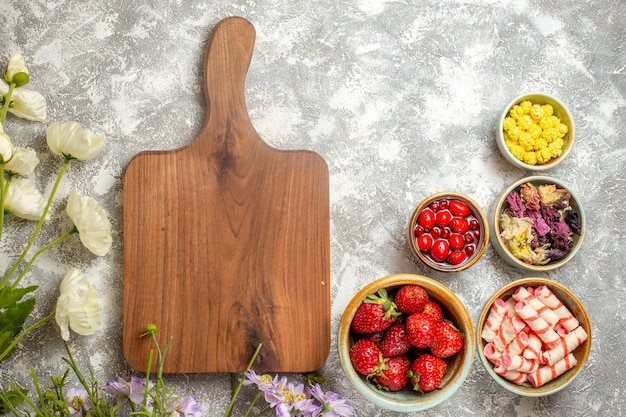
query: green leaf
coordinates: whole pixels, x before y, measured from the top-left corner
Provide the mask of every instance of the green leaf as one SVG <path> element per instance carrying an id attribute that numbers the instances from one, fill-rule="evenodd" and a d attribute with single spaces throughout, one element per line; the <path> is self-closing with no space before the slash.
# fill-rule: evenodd
<path id="1" fill-rule="evenodd" d="M 35 306 L 36 299 L 33 297 L 22 302 L 12 304 L 14 305 L 6 307 L 0 314 L 0 332 L 12 331 L 16 334 L 20 332 L 25 321 L 33 310 Z"/>
<path id="2" fill-rule="evenodd" d="M 23 298 L 23 296 L 29 293 L 33 292 L 39 287 L 33 286 L 22 288 L 12 288 L 7 286 L 0 289 L 0 309 L 7 308 L 14 304 Z"/>
<path id="3" fill-rule="evenodd" d="M 15 390 L 3 391 L 0 395 L 0 414 L 6 414 L 13 410 L 16 406 L 23 402 L 29 390 L 24 389 Z"/>

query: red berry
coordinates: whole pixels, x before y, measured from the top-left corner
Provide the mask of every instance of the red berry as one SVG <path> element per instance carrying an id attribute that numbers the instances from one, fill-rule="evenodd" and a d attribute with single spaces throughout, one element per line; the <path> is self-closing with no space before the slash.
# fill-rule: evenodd
<path id="1" fill-rule="evenodd" d="M 435 226 L 431 231 L 431 236 L 435 239 L 439 238 L 441 233 L 441 229 L 440 228 Z"/>
<path id="2" fill-rule="evenodd" d="M 449 211 L 447 210 L 441 210 L 435 214 L 435 225 L 442 228 L 448 226 L 450 223 L 452 217 Z"/>
<path id="3" fill-rule="evenodd" d="M 465 243 L 469 244 L 474 242 L 474 237 L 472 233 L 465 233 L 463 237 L 464 237 L 464 239 Z"/>
<path id="4" fill-rule="evenodd" d="M 470 214 L 470 210 L 469 208 L 465 203 L 458 200 L 451 200 L 449 203 L 449 209 L 455 216 L 459 216 L 464 218 L 468 216 Z"/>
<path id="5" fill-rule="evenodd" d="M 447 200 L 440 200 L 439 202 L 439 206 L 440 210 L 447 209 L 448 209 L 449 205 L 449 201 Z"/>
<path id="6" fill-rule="evenodd" d="M 435 212 L 439 210 L 439 203 L 437 201 L 433 201 L 427 206 L 434 212 Z"/>
<path id="7" fill-rule="evenodd" d="M 375 376 L 374 379 L 379 388 L 392 392 L 398 391 L 404 388 L 408 382 L 408 377 L 407 373 L 411 364 L 410 360 L 405 356 L 401 355 L 390 358 L 385 364 L 380 375 Z"/>
<path id="8" fill-rule="evenodd" d="M 436 262 L 444 262 L 448 258 L 449 252 L 449 244 L 447 240 L 441 239 L 437 239 L 433 244 L 429 252 L 430 257 Z"/>
<path id="9" fill-rule="evenodd" d="M 453 217 L 450 221 L 450 227 L 454 232 L 461 233 L 465 233 L 469 229 L 469 225 L 467 220 L 463 218 L 459 217 Z"/>
<path id="10" fill-rule="evenodd" d="M 417 245 L 420 251 L 424 251 L 425 252 L 429 250 L 432 246 L 433 240 L 432 236 L 428 234 L 424 234 L 417 238 Z"/>
<path id="11" fill-rule="evenodd" d="M 418 237 L 424 234 L 424 228 L 418 225 L 417 225 L 414 230 L 414 235 Z"/>
<path id="12" fill-rule="evenodd" d="M 449 238 L 451 234 L 451 230 L 449 227 L 445 227 L 441 230 L 440 237 L 445 239 L 449 239 Z"/>
<path id="13" fill-rule="evenodd" d="M 451 250 L 461 249 L 465 245 L 465 241 L 463 236 L 460 234 L 456 233 L 452 233 L 448 239 L 449 245 Z"/>
<path id="14" fill-rule="evenodd" d="M 365 300 L 358 308 L 352 320 L 351 327 L 352 331 L 356 333 L 370 333 L 384 330 L 393 324 L 396 318 L 400 315 L 396 310 L 396 305 L 388 298 L 386 289 L 381 289 L 375 294 L 368 294 Z"/>
<path id="15" fill-rule="evenodd" d="M 390 357 L 407 354 L 412 347 L 407 335 L 405 324 L 399 323 L 395 323 L 386 331 L 383 339 L 379 346 L 381 352 L 384 357 Z"/>
<path id="16" fill-rule="evenodd" d="M 428 354 L 423 354 L 412 363 L 409 370 L 409 374 L 410 380 L 415 391 L 427 392 L 435 390 L 440 384 L 444 376 L 448 366 L 444 360 Z"/>
<path id="17" fill-rule="evenodd" d="M 471 219 L 469 222 L 469 229 L 472 230 L 479 230 L 480 226 L 478 221 L 475 219 Z"/>
<path id="18" fill-rule="evenodd" d="M 430 230 L 435 224 L 435 215 L 431 209 L 427 208 L 423 210 L 422 210 L 418 217 L 417 222 L 418 225 L 424 228 L 424 230 Z"/>
<path id="19" fill-rule="evenodd" d="M 407 317 L 406 322 L 406 333 L 409 340 L 412 345 L 418 348 L 426 348 L 433 344 L 437 323 L 429 314 L 417 313 Z"/>
<path id="20" fill-rule="evenodd" d="M 408 284 L 401 287 L 397 292 L 395 296 L 394 301 L 399 312 L 409 314 L 420 313 L 423 309 L 425 304 L 429 297 L 427 292 L 422 286 L 413 284 Z"/>
<path id="21" fill-rule="evenodd" d="M 448 259 L 449 263 L 453 265 L 458 265 L 465 261 L 467 258 L 467 256 L 465 252 L 459 249 L 455 250 L 454 250 L 449 254 Z"/>
<path id="22" fill-rule="evenodd" d="M 382 355 L 378 347 L 370 340 L 363 339 L 358 341 L 350 348 L 349 355 L 353 368 L 360 374 L 369 376 L 379 373 L 382 366 L 384 364 Z"/>
<path id="23" fill-rule="evenodd" d="M 469 257 L 470 257 L 474 254 L 475 250 L 475 249 L 474 245 L 467 245 L 464 250 L 465 250 L 465 254 Z"/>
<path id="24" fill-rule="evenodd" d="M 443 314 L 441 306 L 435 301 L 431 299 L 430 299 L 424 304 L 424 308 L 422 312 L 424 314 L 430 315 L 436 321 L 441 321 L 443 318 Z"/>
<path id="25" fill-rule="evenodd" d="M 463 346 L 463 340 L 459 331 L 448 321 L 441 321 L 436 323 L 436 331 L 434 339 L 430 349 L 432 355 L 442 358 L 446 358 L 455 354 L 461 350 Z"/>

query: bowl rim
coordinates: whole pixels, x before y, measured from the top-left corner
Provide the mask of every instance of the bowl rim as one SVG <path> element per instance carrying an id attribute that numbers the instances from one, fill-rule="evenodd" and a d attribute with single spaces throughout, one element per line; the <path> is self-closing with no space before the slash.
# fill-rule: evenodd
<path id="1" fill-rule="evenodd" d="M 429 196 L 421 201 L 416 207 L 411 215 L 408 227 L 408 242 L 410 250 L 413 256 L 432 269 L 441 272 L 460 272 L 474 265 L 482 256 L 487 248 L 490 236 L 490 230 L 488 220 L 485 211 L 481 208 L 479 204 L 467 195 L 456 192 L 446 191 L 448 192 L 438 192 Z M 443 267 L 422 254 L 415 244 L 414 233 L 414 226 L 421 211 L 429 204 L 433 201 L 442 198 L 454 198 L 463 200 L 470 205 L 470 208 L 475 216 L 480 219 L 482 235 L 480 243 L 477 247 L 476 251 L 468 261 L 459 265 L 447 267 Z"/>
<path id="2" fill-rule="evenodd" d="M 541 175 L 534 175 L 519 179 L 503 190 L 496 199 L 491 211 L 490 216 L 491 241 L 497 251 L 507 262 L 524 270 L 531 272 L 547 272 L 559 268 L 571 260 L 579 250 L 582 245 L 586 231 L 586 219 L 582 205 L 580 201 L 569 185 L 552 177 Z M 506 201 L 506 198 L 510 193 L 521 185 L 528 182 L 535 183 L 551 183 L 568 191 L 577 208 L 580 219 L 581 233 L 576 239 L 576 243 L 570 252 L 564 257 L 554 262 L 551 262 L 545 265 L 534 265 L 528 264 L 517 258 L 512 254 L 502 240 L 500 233 L 499 216 Z"/>
<path id="3" fill-rule="evenodd" d="M 426 410 L 443 402 L 452 396 L 463 384 L 470 372 L 476 348 L 474 326 L 467 308 L 460 298 L 449 288 L 437 280 L 419 274 L 399 273 L 379 278 L 367 284 L 356 293 L 346 307 L 340 321 L 337 342 L 337 348 L 341 365 L 352 386 L 365 398 L 379 407 L 398 412 L 410 412 Z M 363 381 L 363 377 L 356 372 L 352 366 L 349 359 L 350 333 L 350 325 L 355 312 L 358 307 L 368 294 L 375 292 L 380 288 L 395 288 L 407 284 L 415 284 L 428 286 L 445 293 L 454 299 L 455 303 L 462 307 L 458 313 L 464 325 L 454 324 L 465 333 L 464 344 L 464 357 L 459 366 L 459 371 L 452 377 L 444 379 L 445 387 L 422 395 L 415 395 L 415 401 L 402 401 L 393 399 L 393 394 L 379 391 L 365 383 L 353 383 L 353 381 Z M 425 288 L 430 294 L 429 289 Z"/>
<path id="4" fill-rule="evenodd" d="M 488 373 L 499 385 L 516 394 L 528 397 L 542 397 L 556 393 L 567 387 L 581 371 L 587 360 L 591 349 L 592 337 L 591 321 L 583 304 L 577 296 L 564 285 L 548 278 L 536 277 L 527 277 L 510 282 L 496 290 L 489 299 L 485 302 L 478 320 L 475 334 L 478 353 L 481 362 Z M 520 286 L 529 286 L 529 284 L 547 286 L 551 291 L 566 294 L 577 307 L 574 308 L 561 298 L 560 299 L 578 320 L 588 334 L 587 340 L 575 350 L 580 349 L 578 363 L 574 368 L 569 370 L 552 381 L 538 388 L 525 385 L 517 385 L 496 374 L 491 363 L 485 356 L 483 351 L 484 343 L 481 335 L 483 326 L 493 302 L 498 298 L 512 293 L 514 289 Z"/>
<path id="5" fill-rule="evenodd" d="M 565 160 L 573 148 L 576 136 L 576 129 L 574 120 L 568 107 L 559 99 L 553 95 L 546 93 L 535 91 L 519 95 L 507 103 L 498 120 L 498 125 L 496 129 L 496 141 L 499 149 L 505 158 L 512 164 L 520 168 L 532 171 L 546 171 L 555 167 Z M 518 159 L 512 154 L 504 142 L 503 127 L 503 123 L 510 110 L 514 105 L 533 98 L 548 102 L 553 106 L 554 110 L 567 119 L 568 131 L 566 135 L 567 138 L 564 145 L 562 155 L 545 164 L 529 165 Z M 559 117 L 563 121 L 563 117 Z"/>

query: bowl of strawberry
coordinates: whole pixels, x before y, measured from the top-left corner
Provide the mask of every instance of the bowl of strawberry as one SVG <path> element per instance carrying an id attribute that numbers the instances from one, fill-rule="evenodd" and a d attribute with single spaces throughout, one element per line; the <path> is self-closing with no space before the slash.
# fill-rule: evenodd
<path id="1" fill-rule="evenodd" d="M 349 380 L 360 394 L 374 404 L 385 409 L 402 412 L 411 412 L 429 409 L 447 400 L 459 389 L 469 374 L 475 350 L 474 330 L 468 310 L 458 296 L 447 287 L 434 279 L 414 274 L 395 274 L 374 281 L 362 288 L 352 299 L 346 307 L 339 326 L 338 349 L 342 367 Z"/>
<path id="2" fill-rule="evenodd" d="M 418 205 L 411 216 L 408 231 L 408 240 L 411 251 L 416 258 L 429 267 L 440 272 L 458 272 L 466 269 L 475 264 L 485 251 L 489 237 L 489 230 L 486 216 L 478 204 L 468 197 L 458 193 L 437 193 L 427 198 Z"/>

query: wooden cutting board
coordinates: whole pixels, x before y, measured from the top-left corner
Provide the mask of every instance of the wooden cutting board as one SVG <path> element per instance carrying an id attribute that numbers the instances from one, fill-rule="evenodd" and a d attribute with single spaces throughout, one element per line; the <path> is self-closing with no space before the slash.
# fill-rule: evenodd
<path id="1" fill-rule="evenodd" d="M 262 140 L 252 125 L 246 108 L 244 85 L 254 46 L 255 29 L 247 20 L 233 16 L 217 24 L 208 43 L 204 68 L 207 114 L 202 131 L 187 146 L 174 150 L 142 152 L 133 158 L 127 168 L 124 181 L 124 293 L 123 350 L 130 367 L 145 372 L 151 341 L 140 336 L 149 322 L 160 328 L 159 339 L 163 346 L 169 337 L 173 338 L 164 369 L 166 373 L 240 372 L 244 370 L 259 343 L 264 344 L 253 368 L 258 371 L 303 372 L 316 370 L 326 362 L 330 347 L 330 248 L 329 177 L 327 164 L 319 154 L 305 150 L 290 151 L 274 149 Z"/>

